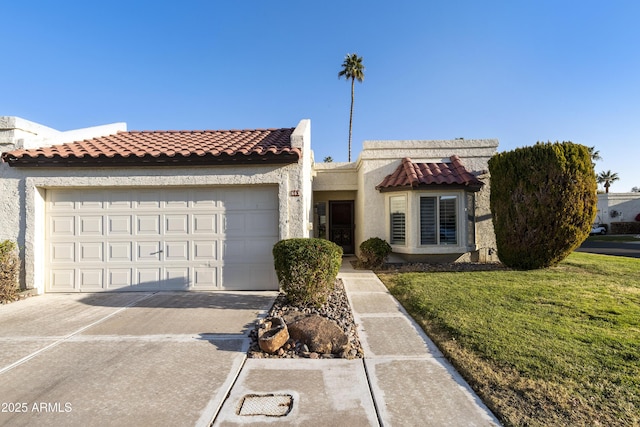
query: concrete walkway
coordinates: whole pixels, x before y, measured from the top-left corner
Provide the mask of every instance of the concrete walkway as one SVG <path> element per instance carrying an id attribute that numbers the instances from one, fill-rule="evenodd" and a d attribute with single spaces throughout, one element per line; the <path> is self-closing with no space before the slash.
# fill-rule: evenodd
<path id="1" fill-rule="evenodd" d="M 365 355 L 365 360 L 247 359 L 214 422 L 213 426 L 250 425 L 333 426 L 484 426 L 500 425 L 498 421 L 388 291 L 372 271 L 352 269 L 349 259 L 345 259 L 338 277 L 343 280 L 358 328 Z"/>

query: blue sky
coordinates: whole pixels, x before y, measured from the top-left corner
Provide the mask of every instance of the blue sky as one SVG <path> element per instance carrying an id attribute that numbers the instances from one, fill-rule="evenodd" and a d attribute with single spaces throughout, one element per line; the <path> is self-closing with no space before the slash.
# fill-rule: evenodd
<path id="1" fill-rule="evenodd" d="M 356 158 L 364 140 L 405 139 L 499 138 L 500 152 L 545 141 L 568 140 L 597 148 L 604 159 L 596 164 L 596 172 L 610 169 L 622 178 L 611 186 L 611 192 L 627 192 L 640 182 L 640 1 L 545 0 L 335 1 L 310 2 L 286 0 L 82 1 L 21 0 L 3 3 L 0 36 L 2 42 L 0 115 L 16 115 L 63 131 L 114 122 L 127 122 L 129 130 L 184 129 L 240 129 L 292 127 L 305 117 L 312 120 L 312 144 L 317 161 L 331 155 L 335 161 L 347 161 L 350 85 L 336 76 L 346 53 L 356 53 L 364 58 L 366 80 L 356 86 L 352 152 Z"/>

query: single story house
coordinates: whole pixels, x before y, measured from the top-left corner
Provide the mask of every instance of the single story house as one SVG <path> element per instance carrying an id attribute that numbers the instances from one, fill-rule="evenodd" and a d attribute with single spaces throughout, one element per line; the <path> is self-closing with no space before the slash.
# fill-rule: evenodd
<path id="1" fill-rule="evenodd" d="M 271 255 L 272 245 L 281 239 L 313 236 L 327 238 L 342 246 L 346 253 L 358 253 L 359 244 L 370 237 L 381 237 L 392 244 L 395 259 L 441 261 L 487 261 L 495 259 L 495 243 L 489 207 L 488 159 L 497 151 L 497 140 L 401 141 L 367 141 L 356 163 L 314 163 L 309 119 L 300 121 L 296 127 L 280 129 L 177 131 L 127 131 L 124 122 L 63 132 L 18 117 L 1 116 L 0 125 L 0 240 L 15 240 L 21 248 L 22 265 L 21 286 L 40 292 L 79 292 L 137 290 L 261 290 L 278 288 Z"/>
<path id="2" fill-rule="evenodd" d="M 630 223 L 640 221 L 640 193 L 631 192 L 629 193 L 598 193 L 597 214 L 595 222 L 599 224 L 606 224 L 608 228 L 609 232 L 618 233 L 625 228 L 620 227 L 621 223 Z M 634 231 L 637 228 L 633 227 Z"/>

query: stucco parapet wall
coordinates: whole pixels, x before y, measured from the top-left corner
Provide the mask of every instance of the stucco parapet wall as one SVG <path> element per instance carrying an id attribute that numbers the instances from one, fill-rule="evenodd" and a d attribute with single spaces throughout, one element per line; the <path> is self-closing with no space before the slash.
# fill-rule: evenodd
<path id="1" fill-rule="evenodd" d="M 410 157 L 413 161 L 437 162 L 448 158 L 452 155 L 458 155 L 461 159 L 476 157 L 489 158 L 496 152 L 498 145 L 498 139 L 455 139 L 453 140 L 393 140 L 365 141 L 363 144 L 363 150 L 360 155 L 359 161 L 365 160 L 384 159 L 399 159 L 405 157 Z"/>
<path id="2" fill-rule="evenodd" d="M 49 127 L 17 117 L 11 116 L 0 116 L 0 143 L 2 146 L 2 151 L 7 151 L 18 148 L 28 149 L 35 148 L 39 148 L 44 146 L 67 143 L 114 134 L 120 131 L 127 131 L 127 126 L 124 122 L 96 126 L 66 131 L 59 131 Z"/>
<path id="3" fill-rule="evenodd" d="M 349 191 L 358 190 L 358 180 L 356 163 L 352 162 L 330 162 L 328 163 L 314 163 L 314 168 L 313 191 Z"/>

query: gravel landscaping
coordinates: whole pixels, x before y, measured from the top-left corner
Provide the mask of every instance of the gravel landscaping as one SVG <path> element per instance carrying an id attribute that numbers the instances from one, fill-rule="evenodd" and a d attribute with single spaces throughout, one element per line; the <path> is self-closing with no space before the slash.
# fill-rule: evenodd
<path id="1" fill-rule="evenodd" d="M 291 340 L 275 354 L 269 354 L 261 351 L 258 342 L 258 331 L 260 323 L 256 324 L 255 328 L 250 333 L 251 343 L 248 353 L 248 357 L 253 358 L 341 358 L 352 359 L 364 357 L 362 347 L 357 333 L 357 329 L 342 281 L 337 279 L 333 293 L 329 297 L 327 303 L 319 308 L 309 307 L 301 308 L 289 305 L 286 296 L 280 293 L 266 317 L 283 317 L 289 314 L 316 314 L 334 321 L 344 332 L 348 338 L 348 347 L 342 354 L 321 354 L 310 352 L 306 346 Z"/>

